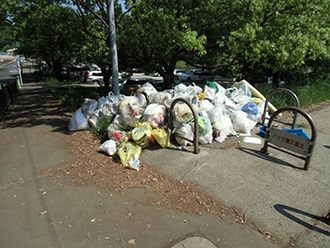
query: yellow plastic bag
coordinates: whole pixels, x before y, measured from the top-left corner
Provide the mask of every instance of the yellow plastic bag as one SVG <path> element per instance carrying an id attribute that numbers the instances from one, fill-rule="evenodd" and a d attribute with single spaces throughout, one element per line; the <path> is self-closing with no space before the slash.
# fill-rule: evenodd
<path id="1" fill-rule="evenodd" d="M 129 165 L 135 162 L 135 161 L 139 159 L 140 155 L 142 150 L 140 146 L 133 143 L 133 142 L 127 141 L 129 142 L 125 142 L 121 143 L 117 149 L 117 153 L 119 156 L 122 163 L 125 167 L 132 167 Z"/>
<path id="2" fill-rule="evenodd" d="M 132 132 L 131 136 L 135 143 L 139 145 L 142 149 L 145 149 L 150 146 L 150 145 L 153 141 L 151 133 L 152 133 L 152 128 L 151 124 L 147 122 L 143 122 L 143 123 L 137 125 L 136 128 L 133 129 Z"/>
<path id="3" fill-rule="evenodd" d="M 152 131 L 152 135 L 159 145 L 164 148 L 170 145 L 170 142 L 171 130 L 167 128 L 161 128 L 163 129 L 157 128 L 159 129 L 153 129 Z"/>

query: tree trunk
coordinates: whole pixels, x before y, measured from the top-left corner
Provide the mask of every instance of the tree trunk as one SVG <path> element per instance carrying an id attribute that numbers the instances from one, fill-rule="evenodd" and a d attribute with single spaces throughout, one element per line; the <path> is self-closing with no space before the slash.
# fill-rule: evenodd
<path id="1" fill-rule="evenodd" d="M 103 77 L 104 85 L 105 92 L 109 92 L 110 90 L 110 78 L 112 74 L 112 70 L 110 69 L 107 70 L 106 68 L 101 68 L 102 73 Z"/>
<path id="2" fill-rule="evenodd" d="M 167 89 L 171 89 L 172 87 L 173 80 L 171 80 L 171 75 L 168 74 L 170 73 L 164 73 L 164 75 L 162 75 L 164 80 L 163 89 L 163 90 Z M 173 71 L 172 73 L 172 78 L 174 78 Z"/>
<path id="3" fill-rule="evenodd" d="M 273 80 L 272 82 L 275 87 L 273 88 L 278 88 L 279 86 L 279 84 L 281 80 L 281 71 L 275 71 L 277 72 L 273 73 Z"/>

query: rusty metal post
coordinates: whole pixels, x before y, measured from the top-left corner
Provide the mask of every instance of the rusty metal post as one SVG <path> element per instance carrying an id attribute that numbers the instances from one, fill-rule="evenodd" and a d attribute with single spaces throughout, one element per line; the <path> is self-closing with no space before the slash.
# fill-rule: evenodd
<path id="1" fill-rule="evenodd" d="M 175 135 L 177 134 L 173 133 L 173 117 L 172 110 L 174 106 L 177 102 L 181 101 L 187 104 L 192 112 L 194 117 L 194 137 L 193 141 L 190 140 L 184 137 L 177 135 L 177 136 L 186 140 L 193 142 L 194 148 L 194 153 L 197 154 L 201 151 L 200 150 L 198 147 L 198 135 L 199 131 L 198 122 L 198 116 L 192 104 L 187 100 L 183 98 L 176 98 L 172 103 L 170 107 L 169 116 L 169 127 L 171 130 L 173 135 Z"/>

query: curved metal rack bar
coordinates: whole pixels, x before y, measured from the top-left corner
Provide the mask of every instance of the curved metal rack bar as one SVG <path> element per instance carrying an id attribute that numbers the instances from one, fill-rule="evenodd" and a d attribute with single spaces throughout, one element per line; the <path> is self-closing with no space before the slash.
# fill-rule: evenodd
<path id="1" fill-rule="evenodd" d="M 194 153 L 197 154 L 201 151 L 200 150 L 198 147 L 198 134 L 199 130 L 198 123 L 198 116 L 192 104 L 187 100 L 183 98 L 176 98 L 172 103 L 170 107 L 169 116 L 169 127 L 171 130 L 173 135 L 174 135 L 181 138 L 186 140 L 192 142 L 194 146 Z M 172 110 L 176 103 L 181 101 L 187 104 L 192 112 L 193 113 L 194 121 L 194 139 L 192 140 L 188 139 L 177 134 L 173 133 L 173 117 Z"/>
<path id="2" fill-rule="evenodd" d="M 284 152 L 286 153 L 305 160 L 304 168 L 302 169 L 307 170 L 309 165 L 310 159 L 312 156 L 313 151 L 317 135 L 316 127 L 312 118 L 304 111 L 298 108 L 294 107 L 287 107 L 276 110 L 271 116 L 268 123 L 267 128 L 264 145 L 260 152 L 268 154 L 268 146 Z M 305 150 L 302 151 L 305 156 L 299 156 L 297 155 L 282 149 L 278 142 L 280 139 L 279 137 L 271 137 L 277 135 L 279 131 L 283 137 L 281 138 L 284 146 L 287 142 L 286 135 L 291 135 L 297 136 L 299 135 L 289 134 L 288 132 L 273 128 L 272 124 L 275 118 L 280 114 L 286 111 L 291 111 L 301 115 L 307 120 L 311 128 L 311 139 L 301 137 L 299 139 L 304 141 L 305 138 L 308 142 L 305 148 L 303 143 L 300 148 L 304 147 Z M 297 140 L 291 147 L 296 149 L 295 147 L 300 144 Z M 276 147 L 269 144 L 271 143 L 276 143 Z M 290 146 L 286 146 L 285 149 L 290 150 Z M 274 134 L 276 130 L 276 134 Z"/>

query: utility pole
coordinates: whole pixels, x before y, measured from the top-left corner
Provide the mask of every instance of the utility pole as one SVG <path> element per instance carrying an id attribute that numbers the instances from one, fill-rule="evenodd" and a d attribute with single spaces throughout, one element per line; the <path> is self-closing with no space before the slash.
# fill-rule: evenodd
<path id="1" fill-rule="evenodd" d="M 115 25 L 114 3 L 114 0 L 108 0 L 109 23 L 110 39 L 110 46 L 112 62 L 112 83 L 113 91 L 114 95 L 119 95 L 119 89 L 118 70 L 118 62 L 117 51 Z"/>

